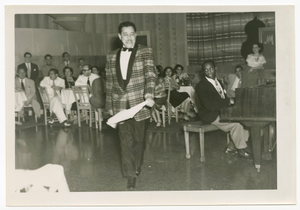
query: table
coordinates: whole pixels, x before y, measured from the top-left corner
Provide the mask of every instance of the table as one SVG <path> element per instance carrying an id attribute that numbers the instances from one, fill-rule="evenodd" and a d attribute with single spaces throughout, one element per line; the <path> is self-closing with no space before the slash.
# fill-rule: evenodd
<path id="1" fill-rule="evenodd" d="M 197 114 L 198 112 L 197 107 L 195 105 L 195 88 L 194 90 L 193 86 L 180 86 L 180 90 L 179 88 L 178 92 L 187 92 L 190 96 L 191 101 L 194 105 L 194 109 Z M 179 108 L 181 106 L 180 104 Z"/>
<path id="2" fill-rule="evenodd" d="M 24 91 L 18 91 L 16 92 L 15 93 L 15 111 L 20 112 L 23 107 L 26 100 L 27 102 L 27 98 Z"/>
<path id="3" fill-rule="evenodd" d="M 180 90 L 179 88 L 178 92 L 187 92 L 190 96 L 192 103 L 195 104 L 195 91 L 193 87 L 191 86 L 180 86 Z"/>
<path id="4" fill-rule="evenodd" d="M 73 103 L 76 101 L 74 96 L 73 91 L 72 89 L 62 89 L 61 92 L 61 100 L 62 104 L 64 104 L 66 108 L 67 114 L 70 114 L 71 108 Z"/>

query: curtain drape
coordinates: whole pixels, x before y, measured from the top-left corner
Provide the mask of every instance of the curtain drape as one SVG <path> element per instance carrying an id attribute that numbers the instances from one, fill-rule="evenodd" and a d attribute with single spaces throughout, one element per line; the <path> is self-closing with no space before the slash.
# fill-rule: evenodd
<path id="1" fill-rule="evenodd" d="M 251 12 L 247 13 L 187 13 L 187 41 L 189 65 L 191 66 L 196 65 L 200 65 L 205 60 L 212 59 L 217 63 L 240 62 L 244 62 L 240 52 L 242 43 L 247 39 L 244 29 L 245 25 L 256 16 L 259 19 L 265 23 L 266 27 L 275 27 L 275 12 L 263 12 L 259 13 Z"/>

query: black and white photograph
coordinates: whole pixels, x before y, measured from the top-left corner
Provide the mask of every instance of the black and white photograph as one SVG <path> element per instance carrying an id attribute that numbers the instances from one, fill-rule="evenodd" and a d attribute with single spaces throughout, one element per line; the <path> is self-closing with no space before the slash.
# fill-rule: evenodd
<path id="1" fill-rule="evenodd" d="M 194 193 L 206 194 L 206 199 L 214 195 L 217 200 L 200 200 L 183 203 L 187 205 L 222 204 L 251 204 L 251 199 L 257 203 L 295 203 L 295 138 L 295 98 L 290 98 L 283 103 L 281 99 L 294 94 L 294 83 L 279 75 L 294 75 L 294 34 L 284 34 L 284 18 L 293 23 L 293 8 L 288 6 L 260 7 L 188 7 L 165 7 L 155 12 L 157 7 L 143 7 L 141 12 L 134 8 L 90 6 L 85 7 L 73 6 L 37 6 L 32 8 L 11 6 L 6 14 L 10 24 L 6 26 L 6 35 L 9 31 L 11 46 L 6 56 L 10 56 L 10 71 L 6 78 L 10 83 L 10 94 L 6 94 L 6 100 L 11 100 L 6 109 L 11 131 L 10 138 L 6 137 L 7 149 L 7 194 L 14 195 L 8 199 L 11 206 L 42 205 L 43 200 L 48 205 L 114 205 L 114 195 L 105 201 L 96 199 L 96 193 L 110 195 L 114 193 L 125 198 L 131 195 L 148 193 L 158 200 L 152 204 L 162 204 L 166 201 L 160 196 L 166 196 L 169 201 L 168 205 L 178 205 Z M 150 204 L 143 199 L 119 202 L 124 205 Z M 283 188 L 291 189 L 281 200 L 273 200 Z M 59 196 L 81 194 L 76 200 Z M 224 200 L 230 195 L 244 198 Z M 37 194 L 43 198 L 38 201 L 33 199 Z M 291 181 L 288 185 L 281 184 L 286 180 Z M 293 31 L 293 26 L 288 26 L 287 31 Z M 59 200 L 56 204 L 49 196 Z M 18 197 L 20 201 L 13 201 L 14 196 Z M 284 17 L 284 9 L 290 14 Z M 284 91 L 292 86 L 290 93 Z M 26 200 L 26 195 L 35 201 Z M 283 139 L 282 135 L 292 137 Z"/>

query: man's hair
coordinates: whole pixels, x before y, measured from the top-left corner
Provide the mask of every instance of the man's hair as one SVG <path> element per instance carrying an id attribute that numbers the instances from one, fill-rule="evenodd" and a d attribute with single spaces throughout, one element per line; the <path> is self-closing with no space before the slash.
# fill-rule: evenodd
<path id="1" fill-rule="evenodd" d="M 125 21 L 125 22 L 120 23 L 118 27 L 118 31 L 120 35 L 122 31 L 123 26 L 124 27 L 127 27 L 132 26 L 134 28 L 134 32 L 136 32 L 136 27 L 134 23 L 129 21 Z"/>
<path id="2" fill-rule="evenodd" d="M 174 67 L 175 72 L 177 68 L 180 67 L 181 67 L 183 71 L 184 69 L 185 68 L 181 65 L 179 64 L 175 64 L 177 65 Z"/>
<path id="3" fill-rule="evenodd" d="M 24 70 L 26 74 L 26 72 L 25 69 L 23 67 L 19 67 L 17 70 L 17 72 L 18 74 L 20 70 Z"/>
<path id="4" fill-rule="evenodd" d="M 53 73 L 58 74 L 58 70 L 54 68 L 52 68 L 49 70 L 49 74 L 50 76 L 50 72 L 55 72 Z"/>
<path id="5" fill-rule="evenodd" d="M 216 65 L 214 61 L 212 60 L 205 60 L 202 64 L 202 70 L 204 70 L 204 66 L 208 63 L 214 64 L 213 65 L 215 69 Z"/>
<path id="6" fill-rule="evenodd" d="M 165 67 L 163 71 L 164 75 L 165 78 L 166 74 L 166 71 L 169 69 L 171 69 L 172 73 L 171 77 L 172 76 L 174 75 L 174 71 L 172 67 L 168 66 L 166 67 Z"/>
<path id="7" fill-rule="evenodd" d="M 88 66 L 88 70 L 92 70 L 92 66 L 88 64 L 86 64 L 82 67 L 87 66 Z"/>
<path id="8" fill-rule="evenodd" d="M 243 71 L 243 67 L 240 65 L 236 65 L 238 66 L 235 66 L 234 70 L 236 73 L 236 69 L 238 68 L 242 69 L 240 70 Z"/>
<path id="9" fill-rule="evenodd" d="M 66 69 L 69 69 L 73 75 L 73 69 L 71 67 L 67 66 L 65 68 L 64 66 L 63 72 L 65 76 L 65 73 Z"/>
<path id="10" fill-rule="evenodd" d="M 71 55 L 67 52 L 65 52 L 62 54 L 62 58 L 63 57 L 67 54 L 70 56 Z"/>
<path id="11" fill-rule="evenodd" d="M 79 63 L 81 59 L 82 60 L 85 62 L 85 59 L 84 58 L 79 58 L 78 61 Z"/>
<path id="12" fill-rule="evenodd" d="M 27 56 L 25 55 L 30 55 L 31 58 L 32 56 L 33 55 L 29 52 L 25 52 L 24 55 L 25 58 Z"/>
<path id="13" fill-rule="evenodd" d="M 48 56 L 49 57 L 52 59 L 52 56 L 50 54 L 46 54 L 44 57 L 45 60 Z"/>

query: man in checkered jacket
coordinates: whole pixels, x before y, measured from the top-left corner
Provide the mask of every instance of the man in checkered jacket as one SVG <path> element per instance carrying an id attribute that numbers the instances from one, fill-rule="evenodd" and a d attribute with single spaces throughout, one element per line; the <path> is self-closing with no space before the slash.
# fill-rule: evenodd
<path id="1" fill-rule="evenodd" d="M 134 23 L 127 21 L 120 24 L 118 28 L 119 37 L 123 44 L 123 47 L 112 52 L 107 55 L 106 72 L 106 87 L 107 91 L 106 100 L 106 108 L 112 116 L 123 110 L 128 109 L 144 101 L 148 102 L 146 106 L 142 109 L 132 118 L 119 123 L 119 135 L 121 144 L 122 162 L 122 166 L 123 176 L 128 178 L 127 188 L 131 189 L 135 188 L 136 178 L 140 173 L 143 156 L 146 130 L 147 128 L 147 122 L 150 117 L 150 109 L 154 104 L 153 100 L 154 96 L 156 76 L 153 58 L 152 48 L 136 44 L 136 27 Z"/>

